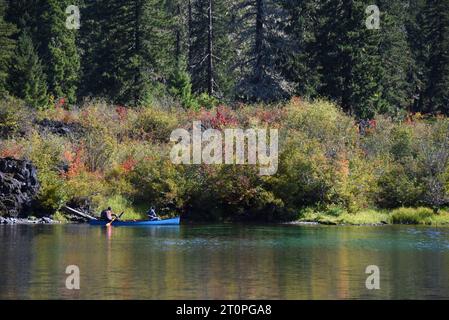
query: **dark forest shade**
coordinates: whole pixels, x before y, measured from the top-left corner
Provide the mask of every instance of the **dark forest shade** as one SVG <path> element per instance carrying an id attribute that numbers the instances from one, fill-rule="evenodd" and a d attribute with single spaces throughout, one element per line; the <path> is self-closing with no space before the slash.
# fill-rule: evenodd
<path id="1" fill-rule="evenodd" d="M 8 65 L 9 67 L 11 56 L 12 58 L 15 43 L 11 36 L 16 32 L 14 25 L 11 24 L 5 21 L 6 5 L 5 0 L 0 0 L 0 96 L 6 93 L 7 87 L 6 81 L 8 77 Z"/>
<path id="2" fill-rule="evenodd" d="M 449 2 L 445 0 L 380 0 L 375 3 L 380 8 L 380 29 L 368 29 L 364 24 L 369 14 L 365 11 L 372 1 L 362 0 L 189 0 L 95 0 L 64 1 L 48 0 L 1 0 L 0 8 L 0 91 L 22 96 L 17 90 L 19 77 L 9 75 L 17 71 L 17 67 L 12 67 L 11 60 L 14 44 L 22 35 L 27 34 L 37 55 L 34 64 L 40 61 L 41 67 L 34 67 L 30 81 L 45 81 L 35 98 L 42 101 L 43 87 L 49 88 L 46 95 L 66 99 L 72 104 L 86 97 L 101 97 L 118 104 L 133 106 L 151 104 L 156 98 L 171 95 L 185 107 L 199 106 L 196 97 L 206 94 L 223 102 L 276 102 L 297 95 L 308 98 L 325 97 L 339 103 L 343 109 L 361 118 L 371 118 L 377 113 L 395 114 L 405 111 L 449 114 Z M 72 4 L 79 5 L 81 10 L 81 30 L 69 30 L 65 27 L 66 7 Z"/>

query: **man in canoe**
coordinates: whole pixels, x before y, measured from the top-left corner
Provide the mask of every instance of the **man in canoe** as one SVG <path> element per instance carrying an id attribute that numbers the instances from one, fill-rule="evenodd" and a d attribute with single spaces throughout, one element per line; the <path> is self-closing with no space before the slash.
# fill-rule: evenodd
<path id="1" fill-rule="evenodd" d="M 107 221 L 112 221 L 115 217 L 117 221 L 119 218 L 120 217 L 115 214 L 114 214 L 111 208 L 112 207 L 108 207 L 107 209 L 102 211 L 101 214 L 101 219 Z"/>
<path id="2" fill-rule="evenodd" d="M 153 208 L 152 206 L 148 212 L 147 211 L 148 219 L 151 221 L 161 220 L 160 219 L 156 213 L 155 210 L 154 206 Z"/>

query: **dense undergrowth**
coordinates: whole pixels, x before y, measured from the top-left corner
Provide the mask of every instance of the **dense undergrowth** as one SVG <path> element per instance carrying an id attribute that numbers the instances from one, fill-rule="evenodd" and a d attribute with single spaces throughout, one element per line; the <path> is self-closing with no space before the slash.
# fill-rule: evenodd
<path id="1" fill-rule="evenodd" d="M 239 106 L 232 108 L 221 106 L 210 110 L 188 111 L 177 108 L 128 108 L 108 105 L 100 101 L 88 101 L 81 107 L 68 110 L 60 105 L 44 110 L 30 110 L 21 101 L 10 98 L 0 102 L 0 157 L 28 158 L 37 166 L 41 189 L 38 200 L 42 212 L 57 213 L 65 203 L 91 202 L 94 212 L 110 204 L 116 212 L 125 211 L 129 219 L 139 218 L 150 205 L 156 206 L 163 215 L 183 214 L 186 219 L 213 221 L 242 220 L 281 221 L 297 219 L 359 224 L 384 222 L 391 223 L 442 223 L 449 218 L 443 208 L 449 204 L 449 120 L 445 117 L 426 118 L 418 114 L 395 119 L 380 116 L 370 121 L 359 123 L 331 103 L 324 101 L 307 102 L 297 98 L 281 105 Z M 260 176 L 258 167 L 246 165 L 175 165 L 170 162 L 169 153 L 172 145 L 169 141 L 170 133 L 177 128 L 190 128 L 195 120 L 202 121 L 203 126 L 217 128 L 279 128 L 279 168 L 274 176 Z M 67 125 L 68 130 L 59 133 L 48 128 L 48 123 Z"/>

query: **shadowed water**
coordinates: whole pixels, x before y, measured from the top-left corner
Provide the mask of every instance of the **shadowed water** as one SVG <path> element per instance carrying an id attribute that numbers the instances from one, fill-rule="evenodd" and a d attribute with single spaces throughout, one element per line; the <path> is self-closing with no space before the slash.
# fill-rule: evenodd
<path id="1" fill-rule="evenodd" d="M 224 225 L 132 228 L 126 227 L 109 229 L 83 225 L 23 226 L 0 226 L 0 299 L 372 299 L 387 298 L 392 299 L 449 298 L 449 228 L 412 227 L 408 226 L 361 227 L 289 226 L 246 226 Z M 66 277 L 65 270 L 68 265 L 79 265 L 81 276 L 80 290 L 68 290 L 65 286 Z M 380 269 L 380 290 L 367 290 L 365 285 L 367 265 L 377 265 Z"/>

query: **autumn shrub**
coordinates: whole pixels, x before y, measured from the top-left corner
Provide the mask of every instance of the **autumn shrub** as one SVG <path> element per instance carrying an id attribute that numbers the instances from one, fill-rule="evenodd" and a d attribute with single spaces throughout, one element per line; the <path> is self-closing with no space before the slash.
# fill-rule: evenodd
<path id="1" fill-rule="evenodd" d="M 271 188 L 272 184 L 269 178 L 265 178 L 258 175 L 258 171 L 256 167 L 242 165 L 236 166 L 219 165 L 212 167 L 203 166 L 197 167 L 195 172 L 190 172 L 194 179 L 197 183 L 189 184 L 187 205 L 187 217 L 196 220 L 219 220 L 224 221 L 228 220 L 235 221 L 253 220 L 266 221 L 278 221 L 286 218 L 286 214 L 283 208 L 283 204 L 281 200 L 277 198 Z"/>
<path id="2" fill-rule="evenodd" d="M 376 161 L 367 161 L 362 152 L 359 151 L 346 154 L 333 162 L 333 166 L 334 178 L 333 187 L 335 194 L 332 202 L 344 207 L 349 213 L 357 212 L 373 206 L 375 201 L 374 195 L 377 190 L 377 183 L 376 169 L 380 164 Z"/>
<path id="3" fill-rule="evenodd" d="M 66 182 L 62 174 L 62 158 L 66 145 L 66 141 L 61 137 L 55 135 L 49 134 L 45 136 L 41 136 L 38 132 L 34 131 L 25 145 L 26 151 L 25 157 L 31 160 L 37 169 L 40 186 L 38 197 L 39 202 L 42 208 L 50 213 L 57 211 L 69 200 L 69 196 L 67 190 Z"/>
<path id="4" fill-rule="evenodd" d="M 23 143 L 20 142 L 20 140 L 12 139 L 5 140 L 1 139 L 0 142 L 0 158 L 8 158 L 19 159 L 23 158 L 24 154 L 24 147 Z"/>
<path id="5" fill-rule="evenodd" d="M 377 203 L 379 207 L 392 208 L 404 206 L 426 206 L 437 209 L 449 203 L 449 197 L 447 185 L 448 181 L 447 173 L 449 165 L 449 128 L 447 119 L 436 119 L 435 121 L 427 122 L 397 123 L 388 130 L 388 136 L 383 135 L 379 142 L 382 146 L 376 156 L 384 158 L 384 166 L 378 170 L 378 182 Z M 376 145 L 371 141 L 370 146 Z M 370 161 L 376 158 L 371 157 Z"/>
<path id="6" fill-rule="evenodd" d="M 394 127 L 390 134 L 391 144 L 389 152 L 395 162 L 404 163 L 409 158 L 413 158 L 416 156 L 414 150 L 414 134 L 413 129 L 409 126 L 398 125 Z"/>
<path id="7" fill-rule="evenodd" d="M 274 178 L 274 189 L 279 198 L 283 199 L 287 209 L 294 210 L 309 206 L 330 203 L 334 197 L 333 182 L 334 175 L 330 161 L 327 159 L 324 151 L 317 141 L 309 141 L 302 133 L 297 133 L 298 140 L 288 142 L 283 149 L 279 159 L 279 165 L 278 172 Z"/>
<path id="8" fill-rule="evenodd" d="M 328 102 L 322 101 L 317 101 L 313 103 L 292 100 L 286 107 L 285 124 L 283 128 L 294 134 L 298 131 L 303 133 L 306 138 L 319 142 L 325 148 L 326 156 L 335 158 L 338 153 L 354 146 L 357 138 L 357 130 L 353 119 L 344 113 L 334 105 Z"/>
<path id="9" fill-rule="evenodd" d="M 41 188 L 38 199 L 44 211 L 56 212 L 67 202 L 88 198 L 96 214 L 109 203 L 116 211 L 125 210 L 138 219 L 151 204 L 168 216 L 182 213 L 186 219 L 216 221 L 239 221 L 246 220 L 275 221 L 295 219 L 301 214 L 329 223 L 370 223 L 385 216 L 387 210 L 404 207 L 428 207 L 435 212 L 442 212 L 449 204 L 449 120 L 443 117 L 422 119 L 416 116 L 401 120 L 379 115 L 363 126 L 332 103 L 319 100 L 311 103 L 296 97 L 284 105 L 220 106 L 213 104 L 207 107 L 189 110 L 153 107 L 129 108 L 122 106 L 111 106 L 101 101 L 91 101 L 70 110 L 57 107 L 39 111 L 37 118 L 74 123 L 84 130 L 79 139 L 40 130 L 32 121 L 33 116 L 19 101 L 11 100 L 0 111 L 0 127 L 4 135 L 0 142 L 0 157 L 30 158 L 37 167 Z M 193 121 L 202 121 L 203 129 L 250 128 L 279 129 L 279 164 L 277 173 L 272 176 L 260 176 L 258 166 L 240 165 L 174 165 L 168 156 L 173 143 L 168 143 L 171 131 L 179 127 L 190 129 Z M 422 221 L 426 216 L 400 212 L 391 216 L 397 221 Z M 444 221 L 444 215 L 440 214 L 432 218 L 439 217 L 439 221 Z M 373 208 L 385 210 L 375 214 Z"/>
<path id="10" fill-rule="evenodd" d="M 146 139 L 150 139 L 156 142 L 161 143 L 168 142 L 172 131 L 179 126 L 175 115 L 163 111 L 156 108 L 149 107 L 140 109 L 137 115 L 132 124 L 132 133 L 134 138 L 145 140 Z"/>
<path id="11" fill-rule="evenodd" d="M 172 163 L 168 158 L 163 157 L 159 154 L 155 154 L 150 158 L 144 159 L 136 164 L 134 169 L 130 174 L 130 180 L 135 191 L 134 198 L 137 203 L 143 203 L 149 206 L 156 206 L 163 212 L 180 212 L 184 205 L 184 201 L 186 196 L 185 191 L 185 183 L 182 171 L 182 167 L 178 167 Z"/>
<path id="12" fill-rule="evenodd" d="M 351 211 L 366 207 L 372 202 L 371 195 L 375 181 L 373 173 L 373 166 L 366 162 L 365 155 L 358 147 L 358 134 L 353 120 L 333 105 L 322 100 L 311 104 L 294 98 L 286 108 L 285 123 L 280 129 L 288 131 L 282 144 L 279 169 L 275 179 L 277 183 L 275 190 L 285 202 L 287 207 L 293 210 L 310 206 L 325 207 L 330 204 L 337 204 Z"/>
<path id="13" fill-rule="evenodd" d="M 416 139 L 418 164 L 420 172 L 419 176 L 424 192 L 421 200 L 422 204 L 432 208 L 436 211 L 449 203 L 449 177 L 448 173 L 449 169 L 449 120 L 446 118 L 438 118 L 429 125 L 428 125 Z"/>
<path id="14" fill-rule="evenodd" d="M 408 172 L 404 166 L 396 163 L 391 163 L 384 170 L 383 174 L 379 176 L 377 183 L 378 183 L 378 190 L 376 196 L 376 203 L 379 207 L 386 208 L 394 208 L 404 206 L 413 206 L 419 203 L 423 191 L 417 176 L 412 172 Z"/>
<path id="15" fill-rule="evenodd" d="M 103 178 L 101 174 L 93 172 L 89 172 L 85 170 L 82 170 L 75 175 L 67 177 L 65 180 L 65 183 L 67 190 L 66 192 L 69 198 L 76 203 L 83 199 L 101 199 L 109 196 L 106 187 L 107 181 Z"/>

